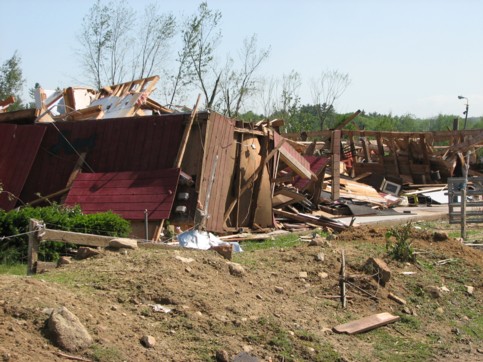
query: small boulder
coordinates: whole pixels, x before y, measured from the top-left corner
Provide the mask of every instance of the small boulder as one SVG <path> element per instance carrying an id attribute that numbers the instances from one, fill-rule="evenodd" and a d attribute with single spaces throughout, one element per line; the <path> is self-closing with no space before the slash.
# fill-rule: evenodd
<path id="1" fill-rule="evenodd" d="M 283 294 L 284 292 L 284 288 L 279 286 L 275 286 L 275 292 L 280 293 L 278 294 Z"/>
<path id="2" fill-rule="evenodd" d="M 366 265 L 366 266 L 370 273 L 375 273 L 375 278 L 378 282 L 380 284 L 383 286 L 390 280 L 391 276 L 391 271 L 388 266 L 382 259 L 378 258 L 372 258 L 372 257 L 367 260 Z"/>
<path id="3" fill-rule="evenodd" d="M 66 256 L 61 256 L 58 261 L 58 266 L 67 265 L 72 263 L 72 257 Z"/>
<path id="4" fill-rule="evenodd" d="M 101 254 L 101 250 L 100 252 L 99 250 L 87 247 L 79 247 L 78 251 L 77 252 L 76 257 L 78 260 L 87 259 L 87 258 L 97 256 Z"/>
<path id="5" fill-rule="evenodd" d="M 324 262 L 325 260 L 325 254 L 323 253 L 319 253 L 315 256 L 315 260 L 319 262 Z"/>
<path id="6" fill-rule="evenodd" d="M 109 247 L 116 249 L 137 249 L 138 245 L 137 240 L 133 239 L 125 238 L 114 238 L 116 239 L 112 239 L 109 243 Z"/>
<path id="7" fill-rule="evenodd" d="M 466 286 L 466 290 L 468 295 L 470 295 L 470 296 L 474 294 L 474 287 L 472 286 Z"/>
<path id="8" fill-rule="evenodd" d="M 48 332 L 53 343 L 63 349 L 70 352 L 74 352 L 82 350 L 90 346 L 93 342 L 92 337 L 76 315 L 75 315 L 64 307 L 53 310 L 47 322 Z"/>
<path id="9" fill-rule="evenodd" d="M 141 344 L 147 348 L 154 348 L 155 344 L 156 346 L 156 341 L 154 337 L 149 335 L 144 335 L 141 339 Z"/>
<path id="10" fill-rule="evenodd" d="M 245 275 L 246 273 L 245 269 L 239 264 L 237 263 L 230 262 L 228 263 L 229 269 L 229 271 L 231 275 L 241 277 Z"/>
<path id="11" fill-rule="evenodd" d="M 449 238 L 448 234 L 445 232 L 439 232 L 437 231 L 433 233 L 432 237 L 435 242 L 447 241 Z"/>
<path id="12" fill-rule="evenodd" d="M 215 358 L 217 362 L 230 362 L 229 354 L 228 353 L 226 350 L 218 350 L 217 352 L 216 350 Z"/>

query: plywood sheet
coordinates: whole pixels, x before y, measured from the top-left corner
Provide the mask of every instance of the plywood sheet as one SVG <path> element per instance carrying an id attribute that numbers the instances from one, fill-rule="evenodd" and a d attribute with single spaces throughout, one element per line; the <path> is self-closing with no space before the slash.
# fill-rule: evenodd
<path id="1" fill-rule="evenodd" d="M 360 333 L 380 327 L 399 320 L 399 316 L 395 316 L 387 312 L 377 314 L 373 315 L 354 321 L 339 325 L 333 328 L 335 332 L 339 333 L 343 333 L 352 334 Z"/>

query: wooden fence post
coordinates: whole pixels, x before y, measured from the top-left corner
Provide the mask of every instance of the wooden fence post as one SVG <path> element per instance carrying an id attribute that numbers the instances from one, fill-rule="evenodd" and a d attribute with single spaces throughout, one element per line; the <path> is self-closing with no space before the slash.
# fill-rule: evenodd
<path id="1" fill-rule="evenodd" d="M 34 219 L 29 219 L 28 250 L 28 266 L 27 273 L 28 275 L 35 274 L 37 265 L 39 248 L 40 243 L 39 232 L 39 221 Z"/>

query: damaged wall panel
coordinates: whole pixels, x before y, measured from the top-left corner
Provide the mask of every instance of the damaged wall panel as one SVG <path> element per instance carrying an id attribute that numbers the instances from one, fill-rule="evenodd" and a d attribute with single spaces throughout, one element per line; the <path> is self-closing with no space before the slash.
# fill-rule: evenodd
<path id="1" fill-rule="evenodd" d="M 6 124 L 0 124 L 0 186 L 5 192 L 0 193 L 0 209 L 8 210 L 14 208 L 18 201 L 16 198 L 23 200 L 20 195 L 30 172 L 45 132 L 45 128 L 40 128 L 28 126 L 22 126 Z"/>

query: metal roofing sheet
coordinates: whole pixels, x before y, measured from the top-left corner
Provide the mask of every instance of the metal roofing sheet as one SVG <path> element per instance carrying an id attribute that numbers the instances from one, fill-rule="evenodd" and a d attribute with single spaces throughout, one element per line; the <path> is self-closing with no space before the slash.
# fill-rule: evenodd
<path id="1" fill-rule="evenodd" d="M 70 205 L 79 204 L 84 213 L 91 213 L 111 211 L 127 219 L 134 220 L 142 220 L 145 216 L 145 210 L 147 210 L 149 220 L 155 220 L 168 219 L 173 205 L 181 169 L 172 168 L 152 171 L 97 173 L 89 173 L 79 174 L 68 194 L 65 204 Z"/>
<path id="2" fill-rule="evenodd" d="M 330 158 L 326 157 L 310 156 L 303 156 L 305 160 L 309 162 L 310 164 L 310 168 L 313 173 L 318 174 L 328 163 L 330 159 Z M 311 181 L 303 178 L 297 175 L 294 179 L 293 186 L 300 190 L 304 189 L 308 186 Z"/>
<path id="3" fill-rule="evenodd" d="M 22 198 L 28 201 L 37 198 L 36 194 L 49 195 L 65 188 L 70 175 L 74 169 L 80 153 L 86 152 L 86 163 L 83 168 L 84 172 L 104 173 L 108 172 L 145 171 L 171 168 L 177 153 L 182 134 L 184 115 L 170 115 L 122 118 L 118 119 L 94 120 L 75 122 L 58 122 L 54 124 L 39 125 L 30 127 L 46 127 L 46 132 L 36 159 L 22 193 Z"/>
<path id="4" fill-rule="evenodd" d="M 45 128 L 30 126 L 22 126 L 10 124 L 0 124 L 0 183 L 4 192 L 0 194 L 0 209 L 10 210 L 14 207 L 25 183 L 30 171 L 41 142 L 45 132 Z"/>

